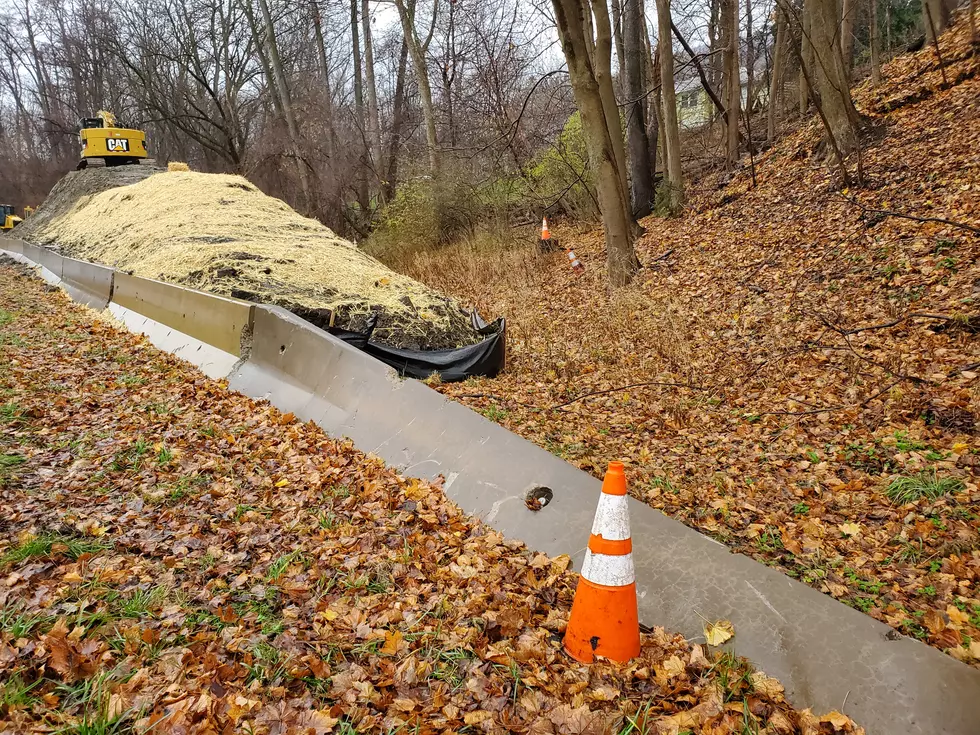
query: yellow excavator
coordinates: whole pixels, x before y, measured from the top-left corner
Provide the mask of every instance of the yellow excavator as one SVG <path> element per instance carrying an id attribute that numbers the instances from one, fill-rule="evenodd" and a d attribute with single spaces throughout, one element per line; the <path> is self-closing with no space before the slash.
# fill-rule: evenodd
<path id="1" fill-rule="evenodd" d="M 83 118 L 79 124 L 79 138 L 81 145 L 81 159 L 76 169 L 81 170 L 91 166 L 107 166 L 107 167 L 145 163 L 152 163 L 147 157 L 145 133 L 141 130 L 118 127 L 115 116 L 111 112 L 102 110 L 93 118 Z"/>
<path id="2" fill-rule="evenodd" d="M 11 230 L 17 225 L 22 222 L 22 218 L 18 217 L 14 212 L 14 207 L 11 205 L 0 205 L 0 232 L 7 232 Z"/>

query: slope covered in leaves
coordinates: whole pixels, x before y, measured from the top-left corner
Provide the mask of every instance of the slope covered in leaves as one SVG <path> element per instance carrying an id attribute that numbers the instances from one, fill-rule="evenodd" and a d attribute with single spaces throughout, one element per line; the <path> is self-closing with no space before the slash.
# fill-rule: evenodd
<path id="1" fill-rule="evenodd" d="M 266 405 L 253 402 L 130 334 L 118 331 L 12 266 L 0 264 L 0 602 L 0 732 L 125 733 L 299 733 L 418 732 L 553 733 L 676 732 L 863 733 L 839 712 L 820 718 L 784 703 L 780 684 L 737 660 L 658 629 L 643 635 L 642 655 L 629 665 L 580 665 L 568 660 L 559 647 L 575 580 L 567 559 L 536 554 L 464 516 L 434 485 L 403 479 L 379 462 Z"/>
<path id="2" fill-rule="evenodd" d="M 447 264 L 435 256 L 417 260 L 416 275 L 509 317 L 509 374 L 493 381 L 474 381 L 442 390 L 597 476 L 610 458 L 629 462 L 633 494 L 681 521 L 968 663 L 980 666 L 980 509 L 978 428 L 980 379 L 980 265 L 980 55 L 970 48 L 964 23 L 942 37 L 943 70 L 931 48 L 890 62 L 878 89 L 864 83 L 856 92 L 857 105 L 867 119 L 862 160 L 865 184 L 845 186 L 817 153 L 821 130 L 815 119 L 755 161 L 755 186 L 748 160 L 726 186 L 720 177 L 700 184 L 679 219 L 648 218 L 638 251 L 644 266 L 633 287 L 608 297 L 600 232 L 575 233 L 553 223 L 552 232 L 576 248 L 588 271 L 576 278 L 561 255 L 544 263 L 524 250 L 488 260 L 468 253 Z M 878 210 L 958 222 L 924 222 L 891 216 Z"/>

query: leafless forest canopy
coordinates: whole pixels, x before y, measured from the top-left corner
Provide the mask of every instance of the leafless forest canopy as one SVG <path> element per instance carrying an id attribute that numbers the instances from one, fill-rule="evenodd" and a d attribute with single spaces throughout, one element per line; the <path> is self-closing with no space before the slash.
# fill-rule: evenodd
<path id="1" fill-rule="evenodd" d="M 633 217 L 657 207 L 659 170 L 669 183 L 709 166 L 734 165 L 751 149 L 757 150 L 809 109 L 806 63 L 821 72 L 820 40 L 827 37 L 847 75 L 868 74 L 889 54 L 944 23 L 950 9 L 937 0 L 922 7 L 914 0 L 764 0 L 683 0 L 658 9 L 651 0 L 611 0 L 612 4 L 574 0 L 298 0 L 11 0 L 0 12 L 0 198 L 18 207 L 38 204 L 55 181 L 78 162 L 77 120 L 108 108 L 127 126 L 145 128 L 156 161 L 187 161 L 195 170 L 242 173 L 300 211 L 359 241 L 381 227 L 413 238 L 443 240 L 480 227 L 504 228 L 547 212 L 577 217 L 597 217 L 602 194 L 588 116 L 576 79 L 574 26 L 584 24 L 585 61 L 601 78 L 607 66 L 616 108 L 604 97 L 606 117 L 618 110 L 622 126 L 606 142 L 628 156 L 628 181 Z M 679 147 L 680 174 L 671 171 L 670 146 Z M 673 142 L 671 119 L 680 113 L 679 137 Z M 429 206 L 432 221 L 415 222 Z"/>

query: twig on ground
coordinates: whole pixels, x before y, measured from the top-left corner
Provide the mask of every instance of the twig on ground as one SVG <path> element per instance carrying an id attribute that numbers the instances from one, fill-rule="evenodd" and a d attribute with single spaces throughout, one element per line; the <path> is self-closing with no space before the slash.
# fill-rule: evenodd
<path id="1" fill-rule="evenodd" d="M 890 328 L 898 325 L 912 318 L 918 318 L 929 319 L 947 322 L 958 322 L 957 318 L 946 315 L 917 312 L 913 312 L 888 322 L 851 329 L 845 329 L 831 322 L 824 316 L 820 314 L 815 314 L 820 321 L 829 329 L 845 337 L 851 335 L 867 331 L 872 331 Z"/>
<path id="2" fill-rule="evenodd" d="M 620 386 L 604 390 L 594 391 L 586 393 L 568 401 L 550 406 L 546 410 L 557 410 L 582 400 L 597 396 L 640 387 L 655 386 L 684 388 L 703 391 L 708 389 L 704 387 L 683 383 L 653 381 L 638 383 Z"/>
<path id="3" fill-rule="evenodd" d="M 865 205 L 853 198 L 840 193 L 841 198 L 853 205 L 858 207 L 864 211 L 903 219 L 925 223 L 939 223 L 963 229 L 976 234 L 980 235 L 980 228 L 960 222 L 944 218 L 934 217 L 921 217 L 894 211 L 869 207 Z"/>
<path id="4" fill-rule="evenodd" d="M 853 404 L 842 404 L 803 411 L 778 411 L 764 412 L 754 415 L 761 416 L 776 416 L 780 415 L 793 416 L 815 415 L 816 414 L 854 408 L 860 408 L 864 407 L 872 401 L 889 391 L 900 383 L 902 379 L 895 381 L 876 393 L 859 403 Z"/>

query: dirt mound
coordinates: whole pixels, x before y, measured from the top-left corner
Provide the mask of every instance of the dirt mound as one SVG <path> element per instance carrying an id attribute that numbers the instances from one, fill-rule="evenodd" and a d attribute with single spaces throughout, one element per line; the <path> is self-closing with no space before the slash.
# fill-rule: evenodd
<path id="1" fill-rule="evenodd" d="M 284 306 L 325 327 L 333 313 L 334 326 L 360 331 L 373 313 L 379 314 L 375 340 L 411 349 L 437 349 L 472 344 L 480 340 L 463 309 L 455 302 L 420 283 L 391 270 L 315 220 L 302 217 L 280 200 L 267 196 L 243 177 L 189 172 L 167 172 L 147 167 L 130 166 L 72 173 L 64 177 L 21 233 L 25 239 L 43 244 L 56 244 L 66 255 L 110 265 L 136 275 L 172 282 L 212 292 Z"/>
<path id="2" fill-rule="evenodd" d="M 164 169 L 151 166 L 123 166 L 110 168 L 96 168 L 70 172 L 54 186 L 39 208 L 19 226 L 17 232 L 19 237 L 27 241 L 50 243 L 50 238 L 45 238 L 44 233 L 55 221 L 69 213 L 76 205 L 81 207 L 93 196 L 110 189 L 140 182 Z"/>

